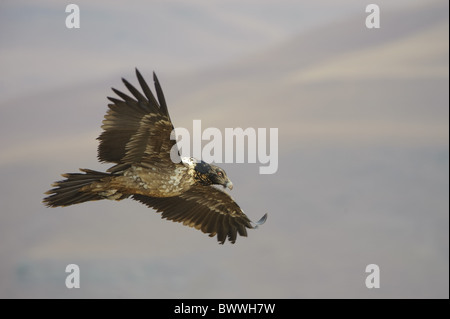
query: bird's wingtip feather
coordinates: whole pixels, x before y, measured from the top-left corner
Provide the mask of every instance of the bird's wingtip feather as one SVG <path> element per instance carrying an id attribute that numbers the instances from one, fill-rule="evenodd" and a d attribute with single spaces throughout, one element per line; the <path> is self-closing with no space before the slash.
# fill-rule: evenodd
<path id="1" fill-rule="evenodd" d="M 258 221 L 254 223 L 256 225 L 253 228 L 255 229 L 262 225 L 266 222 L 268 214 L 267 213 L 263 215 Z"/>

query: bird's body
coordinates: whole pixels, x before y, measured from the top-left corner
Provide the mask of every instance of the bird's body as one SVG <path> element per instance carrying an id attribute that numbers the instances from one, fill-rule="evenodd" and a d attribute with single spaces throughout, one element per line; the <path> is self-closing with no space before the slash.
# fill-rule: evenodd
<path id="1" fill-rule="evenodd" d="M 107 178 L 101 181 L 92 184 L 86 189 L 90 189 L 94 191 L 101 189 L 104 191 L 114 191 L 126 195 L 138 194 L 155 197 L 171 197 L 180 195 L 191 188 L 195 183 L 193 176 L 193 170 L 180 165 L 175 169 L 171 175 L 160 174 L 157 170 L 133 165 L 118 174 L 111 175 Z"/>
<path id="2" fill-rule="evenodd" d="M 50 195 L 43 200 L 48 207 L 66 206 L 88 201 L 104 199 L 121 200 L 130 197 L 147 205 L 162 213 L 162 217 L 199 229 L 211 236 L 217 235 L 219 242 L 223 244 L 227 238 L 234 244 L 238 233 L 242 236 L 247 236 L 246 228 L 253 228 L 265 222 L 266 215 L 259 221 L 253 224 L 228 194 L 210 185 L 219 185 L 232 189 L 233 185 L 225 173 L 220 167 L 192 158 L 180 158 L 174 140 L 170 138 L 173 128 L 163 93 L 155 74 L 154 78 L 158 102 L 139 72 L 136 68 L 136 74 L 144 94 L 143 95 L 127 81 L 122 79 L 134 98 L 114 89 L 112 90 L 123 100 L 107 97 L 111 102 L 102 127 L 103 131 L 99 138 L 98 157 L 100 161 L 115 163 L 106 173 L 85 169 L 80 169 L 83 173 L 62 174 L 66 179 L 55 183 L 53 189 L 46 193 Z"/>

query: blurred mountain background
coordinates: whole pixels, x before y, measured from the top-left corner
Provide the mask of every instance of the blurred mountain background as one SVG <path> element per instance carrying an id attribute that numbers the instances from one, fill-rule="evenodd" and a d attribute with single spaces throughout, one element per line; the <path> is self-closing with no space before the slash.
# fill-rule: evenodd
<path id="1" fill-rule="evenodd" d="M 81 29 L 65 28 L 65 4 L 49 0 L 37 2 L 4 0 L 0 6 L 0 141 L 0 298 L 423 298 L 449 298 L 449 32 L 448 1 L 377 1 L 381 11 L 381 29 L 366 29 L 365 5 L 358 1 L 190 1 L 134 1 L 123 3 L 77 1 L 81 11 Z M 52 182 L 61 178 L 59 174 L 85 168 L 105 170 L 110 166 L 96 162 L 97 138 L 107 105 L 106 96 L 115 96 L 110 87 L 125 90 L 119 78 L 124 77 L 137 85 L 133 69 L 137 66 L 149 82 L 155 69 L 165 93 L 174 126 L 192 129 L 192 119 L 202 119 L 202 127 L 279 128 L 279 166 L 276 175 L 260 175 L 258 164 L 221 164 L 236 187 L 230 193 L 253 221 L 268 212 L 267 224 L 231 245 L 221 246 L 201 232 L 160 219 L 160 215 L 133 200 L 92 202 L 65 208 L 46 209 L 41 202 Z M 76 263 L 81 270 L 81 289 L 65 288 L 65 265 Z M 368 289 L 365 285 L 367 264 L 378 264 L 381 272 L 380 289 Z"/>

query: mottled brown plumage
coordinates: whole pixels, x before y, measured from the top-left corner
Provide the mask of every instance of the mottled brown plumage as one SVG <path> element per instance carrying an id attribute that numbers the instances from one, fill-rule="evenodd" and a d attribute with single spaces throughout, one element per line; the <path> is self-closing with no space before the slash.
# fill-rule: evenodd
<path id="1" fill-rule="evenodd" d="M 254 228 L 265 222 L 267 214 L 256 223 L 252 223 L 230 196 L 211 185 L 220 185 L 231 189 L 233 185 L 222 168 L 191 158 L 180 159 L 175 141 L 170 139 L 173 127 L 161 87 L 155 73 L 154 80 L 158 101 L 137 69 L 136 74 L 143 94 L 123 78 L 122 81 L 134 97 L 127 95 L 113 88 L 112 90 L 122 99 L 107 97 L 111 102 L 102 126 L 103 131 L 99 137 L 98 158 L 101 162 L 107 162 L 116 164 L 103 173 L 87 169 L 80 169 L 83 173 L 62 174 L 66 179 L 53 184 L 54 188 L 47 192 L 49 196 L 43 199 L 48 207 L 66 206 L 84 202 L 103 199 L 120 200 L 130 197 L 162 213 L 162 217 L 200 230 L 212 236 L 216 235 L 219 242 L 223 244 L 227 238 L 230 242 L 234 243 L 238 235 L 247 236 L 247 228 Z"/>

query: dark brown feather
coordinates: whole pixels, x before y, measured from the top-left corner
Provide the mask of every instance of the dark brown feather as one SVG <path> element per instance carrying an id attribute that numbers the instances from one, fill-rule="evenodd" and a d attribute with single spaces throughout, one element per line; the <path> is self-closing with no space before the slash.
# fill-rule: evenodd
<path id="1" fill-rule="evenodd" d="M 193 186 L 192 188 L 179 196 L 162 198 L 151 197 L 140 195 L 133 195 L 132 198 L 145 204 L 153 208 L 162 213 L 162 218 L 182 223 L 200 230 L 205 233 L 214 235 L 217 234 L 218 241 L 222 244 L 228 239 L 232 243 L 236 242 L 237 234 L 243 237 L 247 235 L 246 228 L 253 228 L 250 220 L 244 213 L 233 199 L 226 193 L 212 186 Z"/>
<path id="2" fill-rule="evenodd" d="M 116 163 L 122 168 L 128 164 L 139 163 L 147 167 L 156 164 L 160 167 L 173 168 L 174 164 L 170 158 L 170 152 L 176 142 L 170 139 L 170 135 L 173 129 L 173 125 L 170 119 L 165 100 L 160 84 L 155 75 L 155 85 L 159 102 L 155 98 L 149 87 L 137 69 L 136 70 L 137 78 L 144 94 L 140 93 L 131 83 L 122 78 L 123 82 L 133 97 L 113 88 L 113 90 L 122 100 L 112 97 L 107 98 L 113 103 L 108 105 L 109 109 L 102 124 L 103 131 L 99 137 L 98 157 L 100 161 Z M 115 167 L 108 171 L 115 172 Z"/>
<path id="3" fill-rule="evenodd" d="M 153 75 L 155 86 L 156 91 L 158 99 L 159 100 L 161 109 L 166 116 L 170 118 L 167 106 L 163 92 L 161 86 L 157 77 L 155 73 L 153 73 Z"/>
<path id="4" fill-rule="evenodd" d="M 146 82 L 140 73 L 137 68 L 135 69 L 137 78 L 144 93 L 150 103 L 150 104 L 157 105 L 158 103 L 155 98 Z"/>

